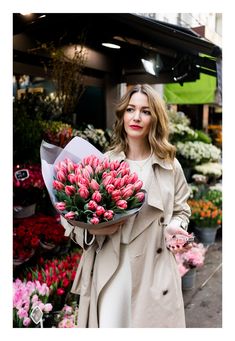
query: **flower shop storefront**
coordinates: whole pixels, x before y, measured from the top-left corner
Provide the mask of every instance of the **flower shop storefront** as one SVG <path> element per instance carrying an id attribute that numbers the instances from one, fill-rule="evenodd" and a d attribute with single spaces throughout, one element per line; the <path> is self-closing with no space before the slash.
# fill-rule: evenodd
<path id="1" fill-rule="evenodd" d="M 77 220 L 82 220 L 83 224 L 109 223 L 115 215 L 131 209 L 136 213 L 146 198 L 141 189 L 141 184 L 135 176 L 128 174 L 127 167 L 120 167 L 120 163 L 99 163 L 95 158 L 74 160 L 64 159 L 54 165 L 55 159 L 75 138 L 80 138 L 96 147 L 100 155 L 106 151 L 112 139 L 111 117 L 102 118 L 103 129 L 95 126 L 91 122 L 78 124 L 79 119 L 74 106 L 69 113 L 65 113 L 64 97 L 48 96 L 44 94 L 25 92 L 24 96 L 14 99 L 13 108 L 13 167 L 12 172 L 13 194 L 13 226 L 12 230 L 13 258 L 13 328 L 79 328 L 77 321 L 79 314 L 79 296 L 71 293 L 72 284 L 83 252 L 74 239 L 66 237 L 66 232 L 61 223 L 61 214 L 75 225 Z M 194 130 L 186 114 L 169 111 L 170 129 L 170 142 L 176 146 L 178 158 L 182 165 L 191 190 L 191 195 L 189 201 L 192 211 L 189 227 L 189 231 L 196 237 L 190 250 L 175 257 L 179 266 L 179 272 L 182 277 L 182 290 L 191 290 L 195 284 L 185 285 L 186 275 L 198 272 L 203 265 L 207 250 L 216 240 L 216 234 L 210 242 L 204 240 L 197 228 L 216 228 L 216 233 L 222 230 L 222 199 L 221 184 L 222 178 L 221 149 L 214 145 L 209 135 L 204 131 Z M 116 71 L 121 71 L 119 63 L 114 73 L 112 62 L 108 67 L 100 60 L 101 69 L 97 70 L 93 59 L 89 59 L 89 64 L 81 67 L 88 83 L 94 80 L 108 89 L 109 101 L 105 100 L 107 111 L 111 113 L 118 94 L 120 78 Z M 48 167 L 55 166 L 51 186 L 54 197 L 48 190 L 48 185 L 43 174 L 40 150 L 42 145 L 47 146 Z M 123 80 L 131 83 L 139 80 L 155 84 L 157 78 L 147 74 L 141 66 L 141 73 L 134 74 L 127 64 Z M 133 15 L 122 14 L 120 17 L 132 34 L 144 19 Z M 209 53 L 214 46 L 191 36 L 186 43 L 188 52 L 194 45 Z M 155 24 L 149 20 L 142 36 L 143 40 L 147 39 Z M 100 204 L 100 192 L 105 193 L 105 199 L 109 204 L 106 211 Z M 172 27 L 158 25 L 163 32 L 162 43 Z M 135 45 L 135 40 L 128 44 L 128 51 L 139 51 L 140 46 Z M 162 74 L 159 82 L 167 82 L 172 78 L 171 74 Z M 178 43 L 184 32 L 180 31 L 176 33 Z M 123 60 L 110 53 L 118 63 Z M 37 34 L 41 37 L 41 20 Z M 20 66 L 18 62 L 14 60 L 14 67 Z M 168 37 L 168 44 L 172 42 L 172 37 Z M 178 61 L 173 58 L 172 66 Z M 178 48 L 175 41 L 173 47 Z M 71 118 L 77 115 L 75 121 Z M 113 72 L 115 77 L 111 80 Z"/>
<path id="2" fill-rule="evenodd" d="M 112 200 L 118 210 L 128 209 L 127 205 L 128 200 L 133 207 L 138 207 L 144 199 L 144 194 L 140 191 L 141 185 L 135 177 L 130 178 L 125 167 L 119 168 L 119 164 L 110 164 L 106 162 L 105 169 L 109 169 L 109 173 L 103 175 L 103 185 L 107 191 L 106 195 L 111 206 L 105 212 L 99 204 L 100 196 L 99 192 L 100 182 L 99 172 L 106 173 L 96 158 L 85 158 L 83 163 L 77 165 L 67 159 L 53 166 L 55 171 L 55 179 L 51 183 L 56 193 L 56 199 L 57 203 L 53 205 L 45 183 L 40 163 L 31 164 L 27 159 L 24 163 L 15 165 L 13 169 L 14 214 L 13 233 L 13 288 L 14 292 L 13 305 L 14 327 L 25 328 L 51 327 L 60 328 L 76 328 L 79 311 L 79 296 L 71 293 L 71 289 L 77 268 L 82 254 L 82 250 L 75 241 L 65 236 L 65 231 L 60 219 L 60 213 L 72 221 L 75 217 L 72 209 L 75 201 L 79 212 L 82 207 L 86 207 L 85 221 L 95 224 L 102 219 L 106 222 L 113 218 L 113 211 Z M 208 248 L 216 242 L 216 233 L 222 230 L 221 152 L 218 148 L 213 145 L 206 134 L 195 130 L 191 127 L 187 117 L 179 113 L 169 112 L 170 122 L 170 139 L 177 147 L 177 155 L 181 162 L 186 175 L 188 167 L 191 171 L 188 180 L 191 191 L 191 195 L 188 202 L 192 211 L 190 221 L 189 230 L 195 237 L 192 247 L 186 252 L 175 255 L 182 278 L 182 290 L 193 290 L 195 286 L 195 277 L 204 263 Z M 73 134 L 68 134 L 69 130 L 65 130 L 63 124 L 58 133 L 50 134 L 46 124 L 42 137 L 48 136 L 47 141 L 42 142 L 47 148 L 47 155 L 52 166 L 55 158 L 80 136 L 85 143 L 90 142 L 98 147 L 99 156 L 109 143 L 108 136 L 103 131 L 88 127 L 81 131 L 72 130 Z M 204 239 L 201 230 L 214 232 L 214 236 L 211 240 Z M 74 192 L 74 177 L 80 184 L 79 197 Z M 89 186 L 92 194 L 87 190 L 87 178 L 93 177 Z M 35 320 L 34 315 L 37 311 L 42 318 Z M 30 212 L 27 208 L 33 205 L 35 209 Z M 114 178 L 120 173 L 121 177 Z M 121 182 L 124 187 L 120 190 Z"/>

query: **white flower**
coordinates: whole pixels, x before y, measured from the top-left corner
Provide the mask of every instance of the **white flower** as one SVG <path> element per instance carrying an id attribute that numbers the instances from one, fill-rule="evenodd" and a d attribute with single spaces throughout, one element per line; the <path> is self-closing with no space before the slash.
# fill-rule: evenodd
<path id="1" fill-rule="evenodd" d="M 199 164 L 200 163 L 204 161 L 218 161 L 221 157 L 221 150 L 215 146 L 211 144 L 207 144 L 203 142 L 199 141 L 188 141 L 184 143 L 182 142 L 178 142 L 176 143 L 177 153 L 183 157 Z"/>
<path id="2" fill-rule="evenodd" d="M 183 136 L 184 135 L 186 135 L 192 138 L 196 138 L 195 139 L 199 136 L 198 135 L 194 130 L 187 126 L 183 124 L 179 123 L 174 123 L 170 122 L 169 124 L 169 128 L 170 134 L 175 135 L 175 134 Z"/>
<path id="3" fill-rule="evenodd" d="M 210 162 L 195 166 L 194 169 L 199 172 L 205 175 L 213 175 L 217 177 L 220 177 L 222 174 L 222 165 L 219 163 L 213 162 Z"/>

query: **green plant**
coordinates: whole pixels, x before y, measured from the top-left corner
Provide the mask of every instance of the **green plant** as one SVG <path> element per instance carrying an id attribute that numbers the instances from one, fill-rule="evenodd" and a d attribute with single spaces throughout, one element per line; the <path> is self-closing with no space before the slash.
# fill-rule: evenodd
<path id="1" fill-rule="evenodd" d="M 41 124 L 41 114 L 36 109 L 34 98 L 33 96 L 28 96 L 20 100 L 15 100 L 13 104 L 13 153 L 14 163 L 39 162 L 40 158 L 39 152 L 40 144 L 42 139 L 43 131 Z"/>

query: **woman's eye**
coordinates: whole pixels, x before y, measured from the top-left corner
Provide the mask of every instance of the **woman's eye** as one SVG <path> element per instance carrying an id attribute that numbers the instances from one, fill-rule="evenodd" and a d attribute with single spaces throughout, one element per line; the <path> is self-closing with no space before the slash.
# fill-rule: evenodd
<path id="1" fill-rule="evenodd" d="M 129 112 L 133 112 L 133 108 L 127 108 L 126 111 Z"/>
<path id="2" fill-rule="evenodd" d="M 146 110 L 143 110 L 143 113 L 147 115 L 151 115 L 150 111 Z"/>

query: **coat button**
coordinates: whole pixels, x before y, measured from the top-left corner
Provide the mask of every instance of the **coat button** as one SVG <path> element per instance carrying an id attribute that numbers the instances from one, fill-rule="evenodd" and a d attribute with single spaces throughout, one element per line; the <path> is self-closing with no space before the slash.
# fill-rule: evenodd
<path id="1" fill-rule="evenodd" d="M 166 295 L 168 292 L 168 290 L 164 290 L 163 293 L 163 295 Z"/>
<path id="2" fill-rule="evenodd" d="M 164 217 L 162 215 L 159 220 L 161 222 L 159 223 L 164 223 Z"/>
<path id="3" fill-rule="evenodd" d="M 158 248 L 157 251 L 158 255 L 159 254 L 162 252 L 162 248 Z"/>

